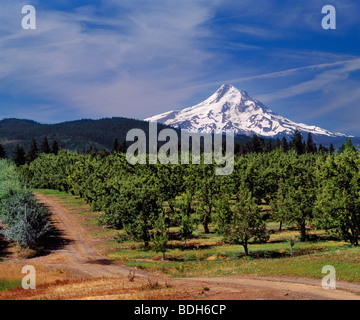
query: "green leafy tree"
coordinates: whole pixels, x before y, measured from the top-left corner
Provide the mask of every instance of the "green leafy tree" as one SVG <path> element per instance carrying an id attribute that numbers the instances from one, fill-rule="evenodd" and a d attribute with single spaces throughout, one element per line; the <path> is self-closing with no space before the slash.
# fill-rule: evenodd
<path id="1" fill-rule="evenodd" d="M 187 213 L 190 213 L 191 209 L 189 208 L 184 209 L 182 206 L 182 199 L 180 202 L 177 198 L 185 191 L 184 182 L 184 170 L 182 165 L 175 165 L 169 164 L 167 165 L 157 165 L 155 174 L 160 191 L 159 196 L 164 203 L 165 201 L 168 205 L 170 210 L 169 215 L 174 215 L 177 211 L 177 205 L 180 205 L 182 207 L 182 211 L 186 210 Z M 187 205 L 191 207 L 192 196 L 191 195 L 190 203 L 186 202 Z M 194 190 L 194 186 L 190 188 Z"/>
<path id="2" fill-rule="evenodd" d="M 115 209 L 128 235 L 137 240 L 142 240 L 146 248 L 149 245 L 150 237 L 150 231 L 153 227 L 155 222 L 157 219 L 162 208 L 162 201 L 158 198 L 159 189 L 153 176 L 134 176 L 127 180 L 119 180 L 118 191 L 121 195 L 114 204 Z"/>
<path id="3" fill-rule="evenodd" d="M 204 165 L 199 165 L 198 169 L 197 190 L 196 194 L 197 198 L 196 211 L 198 212 L 202 224 L 204 229 L 204 233 L 206 234 L 210 233 L 209 226 L 212 220 L 212 212 L 215 206 L 216 201 L 219 193 L 219 176 L 215 176 L 215 170 L 214 166 Z"/>
<path id="4" fill-rule="evenodd" d="M 222 231 L 225 240 L 235 244 L 239 244 L 243 246 L 246 256 L 248 256 L 249 252 L 248 248 L 250 241 L 255 241 L 266 242 L 268 239 L 265 222 L 263 221 L 257 204 L 255 199 L 249 190 L 243 189 L 238 192 L 236 201 L 232 206 L 231 210 L 232 214 L 224 224 Z"/>
<path id="5" fill-rule="evenodd" d="M 193 234 L 195 227 L 195 222 L 192 216 L 182 215 L 181 221 L 180 232 L 179 232 L 182 239 L 184 239 L 185 245 L 186 248 L 187 246 L 187 241 Z"/>
<path id="6" fill-rule="evenodd" d="M 223 193 L 221 197 L 219 197 L 215 205 L 216 219 L 216 230 L 218 234 L 221 234 L 226 235 L 227 229 L 228 227 L 231 223 L 232 216 L 230 200 L 231 200 L 231 195 L 228 193 Z"/>
<path id="7" fill-rule="evenodd" d="M 316 219 L 320 227 L 326 230 L 331 234 L 339 237 L 349 242 L 353 245 L 358 246 L 360 233 L 360 176 L 359 172 L 360 164 L 360 157 L 358 152 L 353 152 L 351 148 L 336 156 L 328 156 L 325 161 L 318 162 L 318 174 L 321 184 L 317 198 L 316 205 Z"/>
<path id="8" fill-rule="evenodd" d="M 232 192 L 236 193 L 239 188 L 244 187 L 248 189 L 252 194 L 255 198 L 258 204 L 260 204 L 266 195 L 266 190 L 264 182 L 264 171 L 266 167 L 266 162 L 268 161 L 268 157 L 266 153 L 261 153 L 257 154 L 253 153 L 238 158 L 235 162 L 234 174 L 232 178 L 234 183 Z"/>
<path id="9" fill-rule="evenodd" d="M 272 211 L 278 221 L 285 221 L 296 224 L 300 230 L 300 241 L 306 241 L 307 239 L 306 226 L 311 220 L 313 216 L 314 205 L 316 197 L 317 185 L 315 177 L 315 156 L 310 154 L 299 156 L 293 153 L 289 153 L 286 162 L 282 163 L 283 169 L 282 167 L 284 178 L 280 178 L 278 190 L 276 197 L 272 200 L 271 205 Z"/>
<path id="10" fill-rule="evenodd" d="M 165 216 L 163 212 L 158 216 L 158 217 L 155 224 L 153 238 L 152 248 L 157 252 L 161 252 L 162 254 L 162 260 L 165 260 L 165 253 L 167 249 L 168 236 L 167 232 L 167 228 L 165 220 Z"/>

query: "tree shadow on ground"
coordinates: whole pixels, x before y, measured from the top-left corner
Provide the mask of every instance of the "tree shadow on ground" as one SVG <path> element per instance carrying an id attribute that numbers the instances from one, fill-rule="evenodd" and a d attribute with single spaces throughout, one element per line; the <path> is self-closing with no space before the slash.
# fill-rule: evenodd
<path id="1" fill-rule="evenodd" d="M 50 232 L 43 237 L 39 242 L 39 243 L 36 248 L 37 253 L 36 256 L 45 256 L 62 249 L 73 242 L 73 240 L 66 238 L 63 231 L 58 229 L 52 223 Z"/>
<path id="2" fill-rule="evenodd" d="M 12 253 L 11 247 L 12 247 L 10 243 L 3 237 L 5 236 L 0 235 L 0 259 L 5 259 L 11 256 L 13 252 Z"/>
<path id="3" fill-rule="evenodd" d="M 290 251 L 291 250 L 282 251 L 284 252 L 274 251 L 257 251 L 249 252 L 249 256 L 248 257 L 255 259 L 270 259 L 285 258 L 294 257 L 312 254 L 322 252 L 327 250 L 324 248 L 310 248 L 308 249 L 293 249 L 293 252 L 291 256 Z M 240 258 L 246 257 L 245 253 L 241 253 L 236 256 Z"/>

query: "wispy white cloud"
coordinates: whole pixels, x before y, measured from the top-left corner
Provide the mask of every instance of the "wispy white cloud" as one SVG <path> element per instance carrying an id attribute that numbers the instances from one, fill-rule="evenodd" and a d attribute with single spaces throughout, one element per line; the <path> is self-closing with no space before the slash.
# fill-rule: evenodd
<path id="1" fill-rule="evenodd" d="M 303 94 L 320 90 L 326 90 L 327 86 L 334 83 L 348 79 L 350 73 L 355 71 L 360 70 L 360 58 L 356 59 L 336 62 L 328 64 L 323 64 L 314 66 L 310 66 L 278 72 L 267 75 L 262 75 L 258 77 L 269 77 L 286 76 L 292 73 L 304 70 L 321 69 L 331 69 L 316 74 L 314 78 L 304 81 L 292 86 L 278 90 L 268 94 L 260 95 L 258 98 L 266 103 L 276 100 L 294 97 Z"/>
<path id="2" fill-rule="evenodd" d="M 293 76 L 297 74 L 300 74 L 304 71 L 318 71 L 324 69 L 334 68 L 336 67 L 343 66 L 342 72 L 344 72 L 350 67 L 345 67 L 348 66 L 354 65 L 354 70 L 349 69 L 348 71 L 352 71 L 357 70 L 358 66 L 357 65 L 360 59 L 356 58 L 356 59 L 345 60 L 341 61 L 337 61 L 329 63 L 324 63 L 312 65 L 308 65 L 300 67 L 283 70 L 279 71 L 264 73 L 257 74 L 245 77 L 233 78 L 223 79 L 222 83 L 232 84 L 235 83 L 244 83 L 256 80 L 281 78 Z M 213 82 L 209 82 L 203 83 L 199 85 L 193 86 L 190 88 L 197 88 L 214 86 L 219 84 L 218 80 Z M 263 99 L 267 99 L 271 96 L 263 95 L 259 98 Z M 289 89 L 285 87 L 284 92 Z"/>
<path id="3" fill-rule="evenodd" d="M 202 45 L 202 40 L 211 35 L 207 29 L 203 27 L 203 23 L 211 18 L 216 1 L 203 2 L 186 0 L 179 2 L 160 0 L 155 3 L 147 1 L 113 1 L 114 11 L 119 13 L 103 21 L 94 8 L 89 6 L 75 10 L 69 14 L 59 11 L 42 10 L 41 5 L 37 6 L 38 14 L 37 30 L 22 30 L 8 17 L 4 17 L 5 12 L 17 12 L 22 2 L 5 0 L 7 10 L 0 13 L 0 21 L 10 20 L 6 30 L 0 30 L 0 78 L 0 90 L 15 95 L 37 94 L 54 101 L 57 105 L 68 104 L 93 116 L 114 115 L 141 117 L 152 114 L 165 105 L 179 104 L 183 98 L 184 90 L 178 89 L 204 72 L 206 63 L 214 57 Z M 119 7 L 126 9 L 124 14 Z"/>

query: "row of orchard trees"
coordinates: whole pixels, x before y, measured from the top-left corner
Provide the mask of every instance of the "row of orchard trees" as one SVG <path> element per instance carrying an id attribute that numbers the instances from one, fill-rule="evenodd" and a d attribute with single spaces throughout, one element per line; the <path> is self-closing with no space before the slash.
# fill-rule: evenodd
<path id="1" fill-rule="evenodd" d="M 247 255 L 250 241 L 267 242 L 266 219 L 296 224 L 300 232 L 300 241 L 307 241 L 307 227 L 322 228 L 338 238 L 347 240 L 354 245 L 358 245 L 360 230 L 360 152 L 353 150 L 346 150 L 340 154 L 307 153 L 299 155 L 293 151 L 285 153 L 279 149 L 268 153 L 254 153 L 236 157 L 234 172 L 227 176 L 216 176 L 214 165 L 131 165 L 127 163 L 125 155 L 120 152 L 106 156 L 80 155 L 62 150 L 58 155 L 42 154 L 32 163 L 21 167 L 22 176 L 34 187 L 64 190 L 80 196 L 90 203 L 93 210 L 104 212 L 103 222 L 116 228 L 125 230 L 129 237 L 143 241 L 146 247 L 152 240 L 152 246 L 159 251 L 165 252 L 169 226 L 178 226 L 180 236 L 186 241 L 192 234 L 195 223 L 201 223 L 205 233 L 210 232 L 210 228 L 223 235 L 226 242 L 242 244 Z M 263 210 L 264 206 L 271 210 Z"/>
<path id="2" fill-rule="evenodd" d="M 0 218 L 2 226 L 0 233 L 9 241 L 14 242 L 21 248 L 35 248 L 46 234 L 52 229 L 48 218 L 48 213 L 45 207 L 37 203 L 31 191 L 22 181 L 14 165 L 6 160 L 0 160 Z"/>

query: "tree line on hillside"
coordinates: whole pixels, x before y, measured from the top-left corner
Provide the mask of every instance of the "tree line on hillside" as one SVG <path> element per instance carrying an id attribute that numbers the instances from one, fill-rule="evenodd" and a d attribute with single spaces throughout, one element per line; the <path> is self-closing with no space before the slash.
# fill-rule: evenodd
<path id="1" fill-rule="evenodd" d="M 309 240 L 308 227 L 326 230 L 331 236 L 348 241 L 353 245 L 358 245 L 360 230 L 360 152 L 355 149 L 349 139 L 340 153 L 328 152 L 311 149 L 311 138 L 304 144 L 296 133 L 289 143 L 291 149 L 285 150 L 281 145 L 270 152 L 251 152 L 235 157 L 235 165 L 233 173 L 227 176 L 215 176 L 215 165 L 202 164 L 134 165 L 129 164 L 124 153 L 115 151 L 105 157 L 101 154 L 79 154 L 62 150 L 57 155 L 42 153 L 33 161 L 18 168 L 24 178 L 32 187 L 55 189 L 70 192 L 85 199 L 91 206 L 92 210 L 103 212 L 102 223 L 117 229 L 122 229 L 126 233 L 119 240 L 127 238 L 142 241 L 145 246 L 164 253 L 170 235 L 169 228 L 176 226 L 180 237 L 185 241 L 191 237 L 196 225 L 202 225 L 204 233 L 216 232 L 222 235 L 225 241 L 242 245 L 247 256 L 249 254 L 248 245 L 255 242 L 266 242 L 269 236 L 266 227 L 266 221 L 276 221 L 280 225 L 285 222 L 295 224 L 298 228 L 300 241 Z"/>
<path id="2" fill-rule="evenodd" d="M 266 139 L 262 137 L 255 135 L 248 141 L 241 145 L 237 144 L 235 146 L 235 154 L 239 155 L 244 154 L 255 152 L 255 153 L 264 152 L 270 152 L 276 149 L 281 148 L 285 153 L 291 150 L 295 150 L 297 154 L 311 153 L 322 152 L 330 152 L 332 155 L 335 151 L 334 145 L 331 142 L 328 149 L 321 144 L 317 145 L 313 142 L 312 133 L 308 133 L 306 140 L 303 140 L 301 133 L 296 129 L 294 133 L 289 142 L 284 136 L 281 140 L 277 137 L 275 140 L 271 139 Z M 340 149 L 340 152 L 344 150 L 345 146 L 344 144 Z"/>
<path id="3" fill-rule="evenodd" d="M 313 141 L 311 133 L 308 133 L 307 140 L 303 140 L 300 132 L 297 129 L 289 142 L 284 136 L 281 140 L 278 137 L 276 140 L 268 139 L 255 135 L 249 140 L 240 144 L 241 143 L 235 143 L 234 152 L 237 155 L 242 155 L 250 153 L 254 153 L 270 152 L 277 149 L 282 149 L 284 153 L 294 149 L 297 154 L 324 152 L 334 153 L 335 149 L 332 143 L 330 145 L 328 149 L 320 144 L 318 147 Z M 31 139 L 29 150 L 25 151 L 24 147 L 19 144 L 16 145 L 13 151 L 12 158 L 16 165 L 20 166 L 26 163 L 30 163 L 35 160 L 40 153 L 50 154 L 49 153 L 57 154 L 60 149 L 60 143 L 53 139 L 51 149 L 47 137 L 45 136 L 39 149 L 35 138 Z M 111 151 L 109 152 L 104 149 L 100 150 L 96 147 L 91 145 L 89 148 L 83 148 L 81 152 L 78 151 L 79 154 L 101 154 L 103 157 L 115 152 L 121 152 L 125 153 L 127 149 L 127 144 L 124 139 L 120 144 L 118 138 L 115 138 L 112 145 Z M 347 139 L 346 143 L 340 147 L 339 152 L 341 152 L 348 148 L 355 149 L 350 139 Z M 4 147 L 0 143 L 0 159 L 5 159 L 7 155 Z M 181 149 L 181 144 L 179 144 L 179 152 Z"/>
<path id="4" fill-rule="evenodd" d="M 10 159 L 16 140 L 28 151 L 32 137 L 40 144 L 45 136 L 51 141 L 57 140 L 60 148 L 67 149 L 76 152 L 83 153 L 85 151 L 93 152 L 105 150 L 110 152 L 115 138 L 119 140 L 120 143 L 126 139 L 126 135 L 130 130 L 135 128 L 143 130 L 148 135 L 149 123 L 145 121 L 123 118 L 107 118 L 96 120 L 84 119 L 75 121 L 71 121 L 55 124 L 43 124 L 28 120 L 10 119 L 0 120 L 0 136 L 2 141 L 7 141 L 3 144 Z M 158 123 L 159 131 L 169 127 Z"/>
<path id="5" fill-rule="evenodd" d="M 12 159 L 16 166 L 20 166 L 26 163 L 30 163 L 36 159 L 40 153 L 49 154 L 53 154 L 57 155 L 60 149 L 58 143 L 55 139 L 50 147 L 47 137 L 45 136 L 39 149 L 36 140 L 32 137 L 29 150 L 25 151 L 24 147 L 19 144 L 16 145 L 13 151 Z M 0 159 L 6 159 L 7 157 L 4 147 L 0 143 Z"/>

